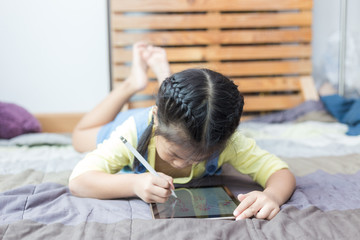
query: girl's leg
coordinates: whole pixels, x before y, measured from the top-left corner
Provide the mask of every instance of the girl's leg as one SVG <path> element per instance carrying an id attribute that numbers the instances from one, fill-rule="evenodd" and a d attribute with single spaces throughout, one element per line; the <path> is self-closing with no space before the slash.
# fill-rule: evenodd
<path id="1" fill-rule="evenodd" d="M 147 64 L 152 70 L 155 74 L 160 85 L 165 79 L 171 75 L 170 66 L 167 57 L 165 49 L 158 47 L 150 46 L 149 45 L 145 54 L 145 59 Z"/>
<path id="2" fill-rule="evenodd" d="M 130 76 L 113 90 L 103 101 L 81 119 L 73 131 L 73 145 L 76 150 L 80 152 L 85 152 L 93 150 L 96 148 L 96 140 L 98 132 L 101 127 L 115 119 L 115 118 L 125 104 L 133 94 L 144 89 L 148 82 L 147 73 L 147 64 L 144 57 L 148 45 L 144 42 L 140 42 L 133 45 L 133 59 Z"/>

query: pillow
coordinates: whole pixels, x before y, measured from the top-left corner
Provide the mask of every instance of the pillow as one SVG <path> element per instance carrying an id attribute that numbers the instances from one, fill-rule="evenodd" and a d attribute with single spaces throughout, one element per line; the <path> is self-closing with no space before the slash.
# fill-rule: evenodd
<path id="1" fill-rule="evenodd" d="M 27 133 L 35 133 L 41 131 L 41 126 L 38 120 L 24 108 L 19 106 L 15 104 L 10 103 L 0 102 L 0 138 L 8 139 Z"/>
<path id="2" fill-rule="evenodd" d="M 27 133 L 29 134 L 24 134 L 13 138 L 11 139 L 0 139 L 0 146 L 27 146 L 52 145 L 58 146 L 63 145 L 71 145 L 72 141 L 71 134 L 65 133 L 67 134 L 49 133 Z"/>

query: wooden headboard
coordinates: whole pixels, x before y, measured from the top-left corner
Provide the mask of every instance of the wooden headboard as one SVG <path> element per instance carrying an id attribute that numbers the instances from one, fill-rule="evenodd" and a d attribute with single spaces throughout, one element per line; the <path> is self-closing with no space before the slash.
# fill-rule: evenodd
<path id="1" fill-rule="evenodd" d="M 310 98 L 316 98 L 317 94 L 314 87 L 308 88 L 312 83 L 311 42 L 312 0 L 177 0 L 111 0 L 110 4 L 112 69 L 112 82 L 114 88 L 129 75 L 131 60 L 131 45 L 137 41 L 144 40 L 166 49 L 172 72 L 176 72 L 189 68 L 205 67 L 222 73 L 230 78 L 239 85 L 239 89 L 245 96 L 245 114 L 249 115 L 291 108 Z M 129 106 L 131 108 L 154 105 L 154 94 L 158 87 L 157 81 L 152 81 L 147 88 L 132 99 Z M 154 74 L 149 71 L 149 77 L 154 79 Z"/>
<path id="2" fill-rule="evenodd" d="M 144 40 L 166 49 L 172 72 L 176 72 L 189 68 L 205 67 L 222 73 L 234 81 L 245 96 L 244 114 L 248 116 L 287 109 L 291 108 L 309 99 L 317 99 L 317 92 L 312 81 L 311 44 L 312 0 L 109 0 L 110 40 L 112 87 L 115 87 L 128 76 L 132 59 L 131 47 L 136 41 Z M 132 108 L 149 106 L 154 104 L 154 95 L 158 87 L 154 74 L 150 70 L 148 74 L 152 80 L 146 89 L 135 96 L 131 99 L 128 107 Z M 82 115 L 64 114 L 69 123 L 67 129 L 72 129 L 72 123 Z M 41 114 L 43 124 L 48 121 Z M 51 127 L 45 130 L 51 131 Z"/>

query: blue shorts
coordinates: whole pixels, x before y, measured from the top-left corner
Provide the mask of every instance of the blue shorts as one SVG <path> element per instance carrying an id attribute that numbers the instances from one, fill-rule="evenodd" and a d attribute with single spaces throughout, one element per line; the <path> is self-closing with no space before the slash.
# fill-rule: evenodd
<path id="1" fill-rule="evenodd" d="M 123 123 L 130 117 L 137 113 L 144 111 L 149 111 L 149 108 L 138 108 L 134 109 L 131 109 L 123 112 L 119 112 L 119 113 L 113 121 L 105 125 L 101 128 L 100 129 L 97 135 L 96 144 L 102 143 L 105 140 L 109 138 L 111 134 L 117 127 Z"/>

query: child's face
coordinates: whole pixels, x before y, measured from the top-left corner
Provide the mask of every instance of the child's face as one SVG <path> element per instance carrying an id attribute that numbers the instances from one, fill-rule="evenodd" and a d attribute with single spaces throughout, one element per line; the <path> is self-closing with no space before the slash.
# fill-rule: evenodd
<path id="1" fill-rule="evenodd" d="M 162 160 L 170 164 L 172 167 L 180 169 L 187 167 L 195 163 L 196 161 L 192 159 L 192 154 L 189 150 L 184 148 L 185 147 L 180 146 L 166 140 L 164 137 L 160 136 L 155 136 L 156 142 L 156 149 L 158 154 Z"/>

